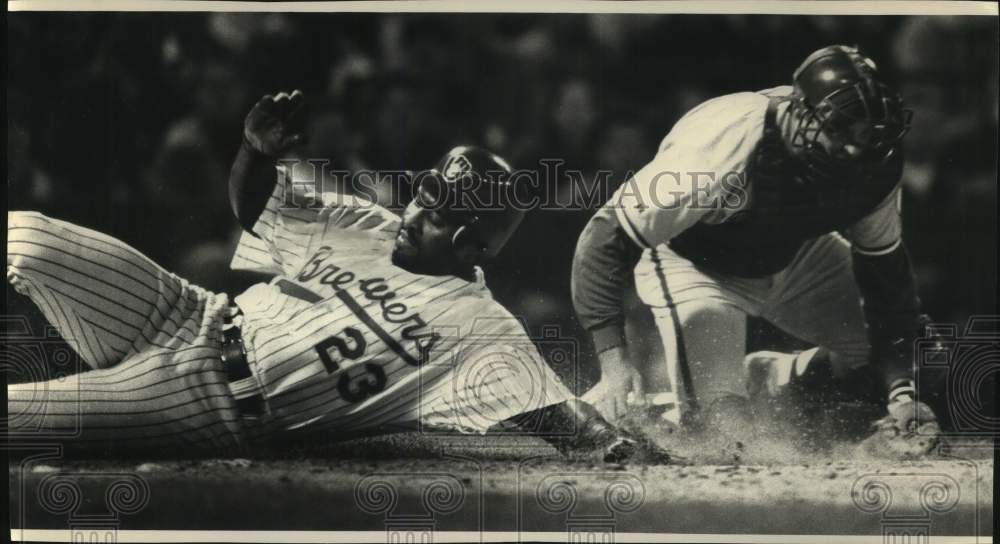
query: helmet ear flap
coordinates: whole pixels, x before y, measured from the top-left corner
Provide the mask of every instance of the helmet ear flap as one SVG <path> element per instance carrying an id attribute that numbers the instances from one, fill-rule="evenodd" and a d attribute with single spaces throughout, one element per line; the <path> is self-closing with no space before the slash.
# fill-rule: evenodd
<path id="1" fill-rule="evenodd" d="M 468 225 L 462 225 L 456 230 L 452 236 L 451 244 L 456 254 L 460 260 L 467 261 L 471 264 L 479 262 L 486 253 L 488 248 L 478 237 L 475 232 L 475 229 Z"/>

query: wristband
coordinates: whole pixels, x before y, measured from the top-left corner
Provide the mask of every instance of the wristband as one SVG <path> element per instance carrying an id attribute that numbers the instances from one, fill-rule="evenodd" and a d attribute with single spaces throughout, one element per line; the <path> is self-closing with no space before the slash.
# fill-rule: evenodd
<path id="1" fill-rule="evenodd" d="M 892 383 L 889 388 L 888 401 L 890 403 L 900 400 L 901 397 L 906 396 L 912 400 L 916 395 L 915 383 L 910 379 L 899 379 Z"/>

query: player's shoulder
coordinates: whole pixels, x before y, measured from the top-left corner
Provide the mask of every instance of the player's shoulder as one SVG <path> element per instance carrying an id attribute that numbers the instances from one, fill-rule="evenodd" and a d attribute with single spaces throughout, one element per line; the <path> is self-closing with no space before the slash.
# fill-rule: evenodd
<path id="1" fill-rule="evenodd" d="M 350 194 L 334 191 L 326 191 L 321 194 L 320 201 L 323 207 L 331 209 L 356 211 L 363 212 L 368 215 L 377 216 L 389 220 L 399 220 L 399 215 L 386 208 L 364 195 L 354 194 Z"/>
<path id="2" fill-rule="evenodd" d="M 690 167 L 708 171 L 724 170 L 728 171 L 740 169 L 748 156 L 762 136 L 766 111 L 771 97 L 791 93 L 791 87 L 779 87 L 755 92 L 740 92 L 716 97 L 701 103 L 681 117 L 662 141 L 658 151 L 658 157 L 672 164 L 679 162 L 690 163 Z"/>
<path id="3" fill-rule="evenodd" d="M 324 192 L 320 200 L 322 207 L 320 215 L 328 225 L 342 231 L 352 231 L 374 235 L 389 242 L 395 234 L 402 217 L 392 211 L 363 196 L 332 192 Z"/>
<path id="4" fill-rule="evenodd" d="M 766 104 L 767 98 L 764 94 L 755 92 L 738 92 L 710 98 L 700 103 L 683 115 L 677 124 L 682 126 L 688 124 L 703 122 L 707 119 L 737 119 L 745 117 L 759 110 Z"/>
<path id="5" fill-rule="evenodd" d="M 681 117 L 661 144 L 661 149 L 669 145 L 702 145 L 726 138 L 750 136 L 763 128 L 764 117 L 770 97 L 791 93 L 791 87 L 784 86 L 753 92 L 739 92 L 711 98 L 694 107 Z"/>

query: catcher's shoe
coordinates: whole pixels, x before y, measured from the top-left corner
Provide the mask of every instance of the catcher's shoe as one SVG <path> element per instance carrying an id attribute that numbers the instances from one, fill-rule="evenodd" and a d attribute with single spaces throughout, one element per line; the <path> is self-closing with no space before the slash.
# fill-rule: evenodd
<path id="1" fill-rule="evenodd" d="M 874 433 L 859 444 L 862 452 L 871 456 L 896 459 L 910 459 L 922 457 L 932 452 L 940 442 L 940 428 L 935 415 L 928 405 L 908 397 L 903 397 L 888 404 L 887 415 L 873 423 Z"/>
<path id="2" fill-rule="evenodd" d="M 768 351 L 758 351 L 746 355 L 743 362 L 748 395 L 751 399 L 760 400 L 777 397 L 793 375 L 797 354 Z"/>

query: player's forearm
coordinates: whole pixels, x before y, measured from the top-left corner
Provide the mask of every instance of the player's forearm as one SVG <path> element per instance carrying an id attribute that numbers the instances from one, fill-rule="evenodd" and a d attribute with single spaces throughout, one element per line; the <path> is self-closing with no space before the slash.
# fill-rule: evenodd
<path id="1" fill-rule="evenodd" d="M 582 326 L 590 332 L 597 352 L 601 353 L 624 345 L 624 318 L 622 306 L 625 291 L 630 282 L 633 269 L 641 253 L 640 248 L 632 242 L 621 228 L 611 208 L 605 207 L 598 211 L 581 234 L 574 257 L 571 285 L 574 306 Z"/>
<path id="2" fill-rule="evenodd" d="M 894 381 L 912 378 L 912 355 L 913 343 L 919 333 L 919 312 L 920 304 L 913 271 L 905 246 L 901 244 L 889 253 L 878 255 L 868 255 L 855 252 L 852 259 L 855 277 L 862 296 L 869 338 L 872 348 L 872 360 L 879 368 L 889 387 Z"/>
<path id="3" fill-rule="evenodd" d="M 232 209 L 237 219 L 244 230 L 252 233 L 254 225 L 266 206 L 268 200 L 274 189 L 277 173 L 274 159 L 254 150 L 244 141 L 239 150 L 232 166 L 229 179 L 229 196 Z"/>

